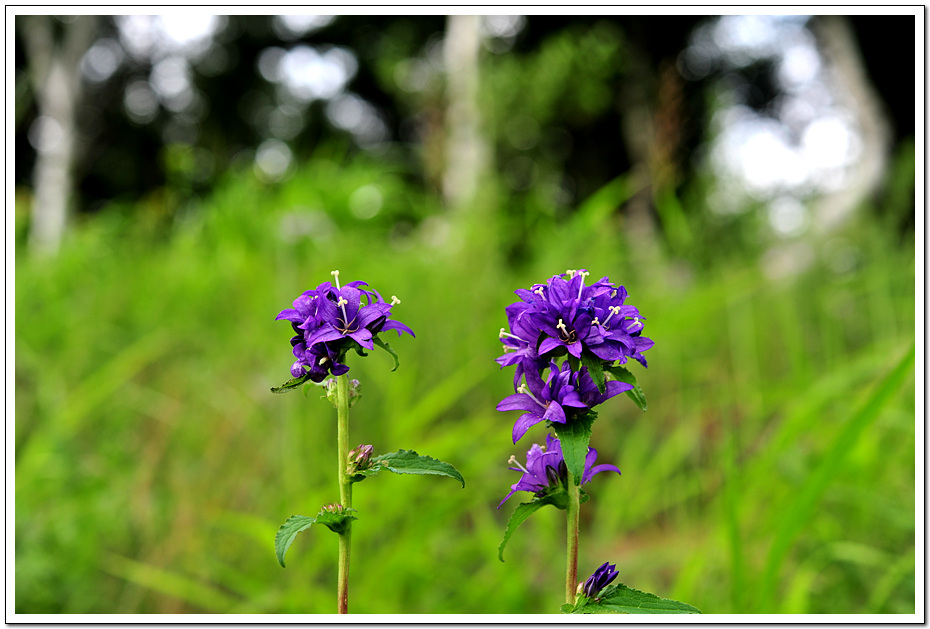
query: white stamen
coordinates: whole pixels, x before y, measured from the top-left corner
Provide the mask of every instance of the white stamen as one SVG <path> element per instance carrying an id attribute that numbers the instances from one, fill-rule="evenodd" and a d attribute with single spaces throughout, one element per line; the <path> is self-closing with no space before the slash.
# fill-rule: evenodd
<path id="1" fill-rule="evenodd" d="M 517 389 L 517 393 L 522 393 L 527 395 L 535 402 L 544 409 L 548 409 L 548 406 L 539 401 L 530 391 L 525 385 L 521 384 Z"/>
<path id="2" fill-rule="evenodd" d="M 608 308 L 610 313 L 603 323 L 602 325 L 606 326 L 607 324 L 614 315 L 618 315 L 621 309 L 621 306 L 612 306 Z"/>
<path id="3" fill-rule="evenodd" d="M 400 301 L 395 295 L 392 295 L 391 300 L 391 306 L 397 305 L 401 303 L 401 299 Z"/>
<path id="4" fill-rule="evenodd" d="M 630 324 L 629 328 L 631 328 L 634 326 L 639 326 L 640 329 L 644 327 L 642 323 L 640 321 L 638 316 L 634 317 L 634 321 Z M 632 329 L 628 330 L 632 332 Z"/>
<path id="5" fill-rule="evenodd" d="M 577 271 L 577 270 L 568 269 L 567 271 L 566 269 L 566 273 L 569 277 L 569 279 L 573 278 Z"/>
<path id="6" fill-rule="evenodd" d="M 542 285 L 534 291 L 533 292 L 538 295 L 542 298 L 544 297 L 544 293 Z"/>
<path id="7" fill-rule="evenodd" d="M 596 316 L 592 321 L 592 325 L 601 325 L 601 324 L 598 318 Z"/>
<path id="8" fill-rule="evenodd" d="M 508 460 L 508 464 L 513 465 L 520 469 L 523 473 L 529 474 L 529 472 L 523 465 L 519 463 L 514 455 L 510 455 L 512 456 Z"/>
<path id="9" fill-rule="evenodd" d="M 578 273 L 582 278 L 582 280 L 579 289 L 578 298 L 580 301 L 584 285 L 584 279 L 591 273 L 584 271 L 582 271 Z"/>
<path id="10" fill-rule="evenodd" d="M 318 362 L 318 363 L 320 366 L 324 365 L 329 359 L 325 356 L 322 356 Z"/>
<path id="11" fill-rule="evenodd" d="M 349 324 L 346 311 L 344 306 L 349 302 L 340 296 L 337 302 L 337 306 L 340 306 L 343 314 L 343 321 L 345 326 L 348 327 Z M 338 276 L 339 278 L 339 270 L 335 270 L 331 271 L 331 275 L 333 275 L 335 279 L 337 291 L 341 291 Z"/>
<path id="12" fill-rule="evenodd" d="M 506 332 L 504 328 L 500 328 L 499 338 L 503 338 L 507 337 L 512 338 L 525 343 L 529 344 L 527 341 L 515 335 Z"/>
<path id="13" fill-rule="evenodd" d="M 562 330 L 567 336 L 567 330 L 566 326 L 561 318 L 560 318 L 556 327 Z"/>

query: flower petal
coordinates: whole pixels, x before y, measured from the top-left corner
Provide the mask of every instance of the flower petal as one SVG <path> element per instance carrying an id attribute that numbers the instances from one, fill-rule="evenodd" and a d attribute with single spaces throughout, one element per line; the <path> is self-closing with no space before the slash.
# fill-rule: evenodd
<path id="1" fill-rule="evenodd" d="M 332 341 L 343 338 L 343 334 L 328 324 L 324 324 L 323 326 L 308 338 L 306 340 L 306 344 L 308 347 L 319 343 Z"/>
<path id="2" fill-rule="evenodd" d="M 513 443 L 516 444 L 519 439 L 534 425 L 542 421 L 542 416 L 530 413 L 526 413 L 519 418 L 515 423 L 512 431 Z"/>
<path id="3" fill-rule="evenodd" d="M 560 340 L 555 339 L 548 335 L 542 342 L 539 347 L 538 353 L 541 355 L 546 353 L 564 344 L 559 341 Z"/>
<path id="4" fill-rule="evenodd" d="M 517 491 L 516 486 L 516 485 L 511 486 L 511 490 L 500 503 L 497 508 L 499 510 L 504 503 L 505 502 Z"/>
<path id="5" fill-rule="evenodd" d="M 517 393 L 508 396 L 499 402 L 495 409 L 499 411 L 521 410 L 528 411 L 540 411 L 541 409 L 538 403 L 533 400 L 530 396 L 522 393 Z"/>
<path id="6" fill-rule="evenodd" d="M 414 333 L 409 327 L 402 323 L 398 321 L 394 320 L 389 320 L 382 326 L 382 330 L 387 330 L 396 329 L 400 337 L 405 332 L 409 334 L 413 337 L 415 337 Z"/>
<path id="7" fill-rule="evenodd" d="M 550 402 L 546 411 L 542 418 L 549 421 L 562 424 L 565 424 L 567 420 L 563 409 L 559 403 L 555 401 Z"/>
<path id="8" fill-rule="evenodd" d="M 297 310 L 293 309 L 285 309 L 280 312 L 275 318 L 275 320 L 287 320 L 302 323 L 305 317 L 301 317 Z"/>
<path id="9" fill-rule="evenodd" d="M 348 336 L 357 342 L 366 349 L 372 350 L 374 348 L 371 331 L 366 328 L 362 328 L 354 332 L 348 334 Z"/>
<path id="10" fill-rule="evenodd" d="M 590 481 L 593 476 L 601 472 L 606 471 L 611 471 L 616 472 L 619 476 L 622 472 L 615 466 L 611 464 L 602 464 L 593 467 L 587 472 L 584 475 L 583 479 L 583 483 Z"/>

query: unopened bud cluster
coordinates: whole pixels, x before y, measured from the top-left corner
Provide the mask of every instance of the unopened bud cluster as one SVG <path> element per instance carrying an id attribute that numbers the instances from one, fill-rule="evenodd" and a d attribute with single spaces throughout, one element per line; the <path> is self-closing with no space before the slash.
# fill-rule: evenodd
<path id="1" fill-rule="evenodd" d="M 360 445 L 348 452 L 346 473 L 352 475 L 369 468 L 371 463 L 371 459 L 373 452 L 373 445 Z"/>
<path id="2" fill-rule="evenodd" d="M 336 514 L 343 514 L 345 511 L 344 507 L 341 504 L 335 503 L 323 505 L 321 511 Z"/>
<path id="3" fill-rule="evenodd" d="M 337 407 L 336 378 L 329 378 L 321 383 L 326 392 L 324 397 L 329 400 L 334 407 Z M 348 400 L 349 408 L 353 407 L 356 402 L 361 398 L 360 387 L 360 383 L 356 378 L 349 380 L 349 393 Z"/>

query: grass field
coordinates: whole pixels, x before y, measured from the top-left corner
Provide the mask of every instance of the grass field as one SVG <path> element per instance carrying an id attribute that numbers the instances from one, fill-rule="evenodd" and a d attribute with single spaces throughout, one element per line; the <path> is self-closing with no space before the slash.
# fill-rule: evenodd
<path id="1" fill-rule="evenodd" d="M 335 497 L 335 412 L 315 394 L 272 395 L 268 390 L 289 378 L 291 330 L 273 317 L 301 292 L 329 279 L 332 268 L 403 300 L 393 313 L 418 334 L 392 342 L 402 361 L 396 373 L 383 351 L 349 363 L 365 397 L 351 412 L 352 442 L 374 444 L 377 453 L 411 448 L 455 464 L 468 481 L 465 489 L 447 478 L 382 476 L 356 485 L 350 609 L 360 613 L 556 613 L 564 585 L 564 515 L 545 508 L 518 529 L 501 564 L 496 551 L 515 500 L 495 509 L 516 478 L 505 462 L 545 435 L 540 425 L 515 447 L 509 438 L 513 415 L 495 412 L 495 403 L 510 392 L 512 371 L 497 368 L 498 335 L 514 291 L 572 267 L 624 284 L 647 320 L 649 370 L 634 366 L 650 402 L 644 414 L 623 396 L 603 407 L 592 440 L 601 461 L 617 463 L 623 477 L 598 476 L 587 488 L 594 498 L 583 506 L 579 572 L 586 575 L 606 560 L 617 564 L 622 583 L 693 604 L 707 613 L 915 613 L 915 259 L 913 233 L 903 239 L 866 211 L 827 241 L 811 240 L 814 262 L 800 274 L 773 280 L 765 271 L 763 251 L 729 256 L 727 241 L 692 236 L 705 264 L 671 252 L 662 241 L 631 233 L 622 217 L 590 204 L 573 219 L 546 216 L 518 229 L 505 211 L 445 216 L 427 194 L 414 194 L 399 175 L 361 163 L 313 162 L 278 188 L 237 175 L 166 222 L 156 198 L 80 220 L 57 260 L 31 260 L 17 248 L 15 319 L 15 612 L 20 613 L 332 613 L 335 609 L 336 538 L 324 530 L 303 533 L 290 549 L 286 570 L 275 562 L 273 540 L 278 526 L 292 513 L 312 514 Z M 386 203 L 379 216 L 361 221 L 346 210 L 350 193 L 367 182 L 381 186 Z M 407 229 L 427 215 L 424 229 Z"/>

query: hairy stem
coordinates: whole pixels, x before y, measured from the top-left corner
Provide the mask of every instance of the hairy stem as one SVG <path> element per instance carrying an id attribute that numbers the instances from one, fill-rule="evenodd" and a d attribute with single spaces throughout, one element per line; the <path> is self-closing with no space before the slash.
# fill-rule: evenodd
<path id="1" fill-rule="evenodd" d="M 569 501 L 566 509 L 567 529 L 566 589 L 566 603 L 573 604 L 575 599 L 577 584 L 578 545 L 579 537 L 580 491 L 580 486 L 576 485 L 569 469 L 568 474 L 568 493 Z"/>
<path id="2" fill-rule="evenodd" d="M 346 472 L 349 447 L 348 440 L 349 384 L 348 375 L 336 376 L 337 436 L 338 478 L 341 504 L 346 509 L 350 509 L 352 505 L 352 484 Z M 351 520 L 346 525 L 345 531 L 339 535 L 338 576 L 337 596 L 338 600 L 338 613 L 343 614 L 348 613 L 348 587 L 351 535 Z"/>

